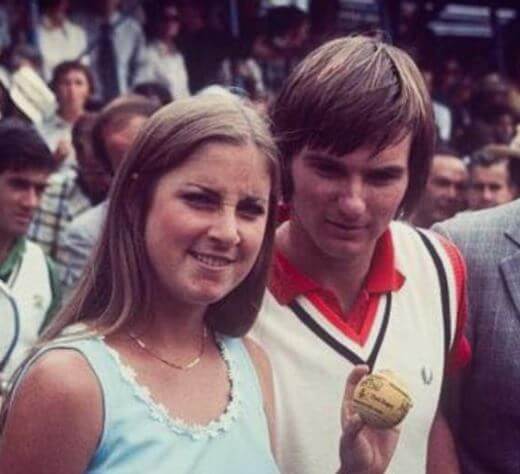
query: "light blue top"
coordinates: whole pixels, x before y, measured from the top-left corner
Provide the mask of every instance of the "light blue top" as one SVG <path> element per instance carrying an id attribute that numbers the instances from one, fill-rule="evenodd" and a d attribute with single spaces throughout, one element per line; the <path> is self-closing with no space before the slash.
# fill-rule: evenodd
<path id="1" fill-rule="evenodd" d="M 140 473 L 169 474 L 201 474 L 208 473 L 245 474 L 279 474 L 271 452 L 267 422 L 263 408 L 261 388 L 251 359 L 241 340 L 218 335 L 217 339 L 222 356 L 227 365 L 232 388 L 230 401 L 224 413 L 217 419 L 204 426 L 190 425 L 169 416 L 164 407 L 154 402 L 147 388 L 136 383 L 134 370 L 122 363 L 117 352 L 97 337 L 88 338 L 51 346 L 40 353 L 57 348 L 69 348 L 79 351 L 86 359 L 98 378 L 101 386 L 104 406 L 104 421 L 100 442 L 86 472 L 90 474 L 99 473 L 122 474 Z"/>

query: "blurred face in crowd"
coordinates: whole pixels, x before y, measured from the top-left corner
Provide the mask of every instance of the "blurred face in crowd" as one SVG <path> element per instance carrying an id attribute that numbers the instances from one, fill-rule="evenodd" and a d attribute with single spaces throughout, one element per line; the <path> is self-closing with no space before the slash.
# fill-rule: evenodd
<path id="1" fill-rule="evenodd" d="M 201 146 L 182 164 L 163 175 L 157 183 L 146 222 L 145 239 L 148 255 L 157 277 L 157 296 L 165 295 L 176 300 L 178 304 L 190 306 L 207 305 L 219 300 L 240 284 L 250 271 L 259 254 L 265 231 L 268 213 L 268 205 L 271 186 L 266 157 L 252 144 L 237 145 L 215 142 L 210 142 Z"/>
<path id="2" fill-rule="evenodd" d="M 56 0 L 55 2 L 54 0 L 54 4 L 50 9 L 50 13 L 56 16 L 58 16 L 65 17 L 68 11 L 69 7 L 69 0 Z"/>
<path id="3" fill-rule="evenodd" d="M 456 85 L 461 79 L 462 75 L 462 69 L 457 59 L 453 58 L 449 58 L 444 62 L 441 77 L 441 86 L 444 91 L 448 91 L 452 87 Z"/>
<path id="4" fill-rule="evenodd" d="M 75 141 L 76 158 L 78 165 L 78 171 L 83 187 L 90 198 L 95 202 L 101 202 L 106 196 L 110 186 L 111 176 L 106 168 L 95 155 L 92 145 L 91 136 L 91 130 L 92 124 L 88 124 L 90 128 L 86 127 L 82 130 L 82 135 Z M 92 123 L 95 118 L 91 118 Z"/>
<path id="5" fill-rule="evenodd" d="M 332 156 L 328 152 L 304 148 L 292 161 L 292 170 L 293 191 L 290 202 L 291 210 L 290 231 L 295 243 L 300 246 L 304 252 L 319 259 L 334 260 L 371 259 L 376 243 L 398 211 L 408 186 L 409 176 L 408 164 L 411 142 L 411 138 L 408 134 L 402 141 L 386 148 L 375 155 L 370 147 L 362 147 L 342 156 Z"/>
<path id="6" fill-rule="evenodd" d="M 476 165 L 472 168 L 470 178 L 470 186 L 468 192 L 468 205 L 471 210 L 475 210 L 493 207 L 513 200 L 517 196 L 517 191 L 510 181 L 507 161 L 505 160 L 488 166 Z"/>
<path id="7" fill-rule="evenodd" d="M 15 239 L 25 234 L 32 219 L 35 211 L 39 205 L 41 198 L 46 186 L 49 172 L 35 169 L 29 169 L 25 170 L 7 170 L 0 174 L 0 240 L 3 242 Z"/>
<path id="8" fill-rule="evenodd" d="M 499 116 L 495 122 L 494 126 L 496 141 L 503 144 L 509 144 L 514 136 L 515 131 L 514 124 L 514 120 L 511 114 L 506 113 Z"/>
<path id="9" fill-rule="evenodd" d="M 107 151 L 114 171 L 118 168 L 128 152 L 143 123 L 147 120 L 145 116 L 135 115 L 131 117 L 124 117 L 119 121 L 115 121 L 107 125 L 103 131 L 103 135 L 105 146 Z"/>
<path id="10" fill-rule="evenodd" d="M 115 12 L 119 6 L 120 2 L 120 0 L 97 0 L 97 8 L 99 13 L 103 15 L 109 15 Z"/>
<path id="11" fill-rule="evenodd" d="M 466 194 L 468 175 L 465 164 L 458 157 L 450 155 L 439 154 L 434 156 L 430 173 L 427 184 L 426 189 L 416 214 L 416 224 L 425 227 L 429 227 L 434 223 L 447 219 L 464 209 L 466 201 Z"/>
<path id="12" fill-rule="evenodd" d="M 71 69 L 59 78 L 56 84 L 56 95 L 59 105 L 61 111 L 66 110 L 83 111 L 86 103 L 91 91 L 88 80 L 83 71 L 79 70 Z"/>
<path id="13" fill-rule="evenodd" d="M 434 77 L 432 71 L 426 70 L 421 70 L 425 84 L 431 95 L 433 91 L 434 79 Z"/>
<path id="14" fill-rule="evenodd" d="M 171 5 L 164 8 L 162 17 L 161 30 L 159 34 L 160 37 L 166 39 L 172 39 L 178 36 L 180 28 L 180 22 L 179 13 L 176 7 Z"/>

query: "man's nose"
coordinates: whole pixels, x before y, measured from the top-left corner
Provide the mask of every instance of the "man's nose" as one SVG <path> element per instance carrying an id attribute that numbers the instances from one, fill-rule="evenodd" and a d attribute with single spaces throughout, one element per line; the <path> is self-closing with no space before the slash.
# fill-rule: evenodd
<path id="1" fill-rule="evenodd" d="M 31 187 L 31 188 L 27 189 L 25 193 L 24 194 L 23 205 L 28 208 L 34 210 L 32 209 L 36 209 L 39 205 L 40 201 L 40 195 L 37 190 Z"/>
<path id="2" fill-rule="evenodd" d="M 356 179 L 348 181 L 349 182 L 342 191 L 338 198 L 338 202 L 341 212 L 347 217 L 355 218 L 358 217 L 364 213 L 366 209 L 366 204 L 364 187 L 361 181 Z"/>
<path id="3" fill-rule="evenodd" d="M 486 202 L 493 202 L 495 197 L 495 193 L 488 187 L 484 187 L 482 194 L 482 199 Z"/>

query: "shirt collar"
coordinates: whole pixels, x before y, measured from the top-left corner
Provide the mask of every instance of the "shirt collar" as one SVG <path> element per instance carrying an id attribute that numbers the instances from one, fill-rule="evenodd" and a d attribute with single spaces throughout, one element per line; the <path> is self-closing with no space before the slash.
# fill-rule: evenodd
<path id="1" fill-rule="evenodd" d="M 14 269 L 16 265 L 22 257 L 25 251 L 26 247 L 26 241 L 25 237 L 19 237 L 15 242 L 9 253 L 2 263 L 0 261 L 0 279 L 5 282 L 9 277 Z"/>
<path id="2" fill-rule="evenodd" d="M 44 29 L 51 31 L 58 29 L 65 31 L 67 26 L 67 24 L 66 26 L 67 20 L 64 18 L 61 24 L 57 25 L 54 23 L 48 15 L 42 15 L 41 20 L 41 24 Z"/>
<path id="3" fill-rule="evenodd" d="M 365 281 L 364 288 L 370 295 L 400 290 L 406 279 L 396 267 L 394 249 L 391 233 L 388 228 L 377 241 L 369 271 Z M 320 286 L 308 276 L 302 273 L 282 254 L 280 250 L 276 250 L 269 280 L 269 289 L 280 304 L 287 304 L 296 297 L 314 290 L 321 290 Z"/>

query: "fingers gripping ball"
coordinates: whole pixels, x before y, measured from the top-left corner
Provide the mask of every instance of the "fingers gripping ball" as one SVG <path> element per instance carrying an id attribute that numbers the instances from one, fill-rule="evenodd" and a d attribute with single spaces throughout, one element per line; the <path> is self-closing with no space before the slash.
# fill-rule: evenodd
<path id="1" fill-rule="evenodd" d="M 353 400 L 353 408 L 368 425 L 378 428 L 390 428 L 400 423 L 413 405 L 412 400 L 405 385 L 395 374 L 388 370 L 382 370 L 377 372 L 364 376 L 357 385 L 354 391 Z"/>

